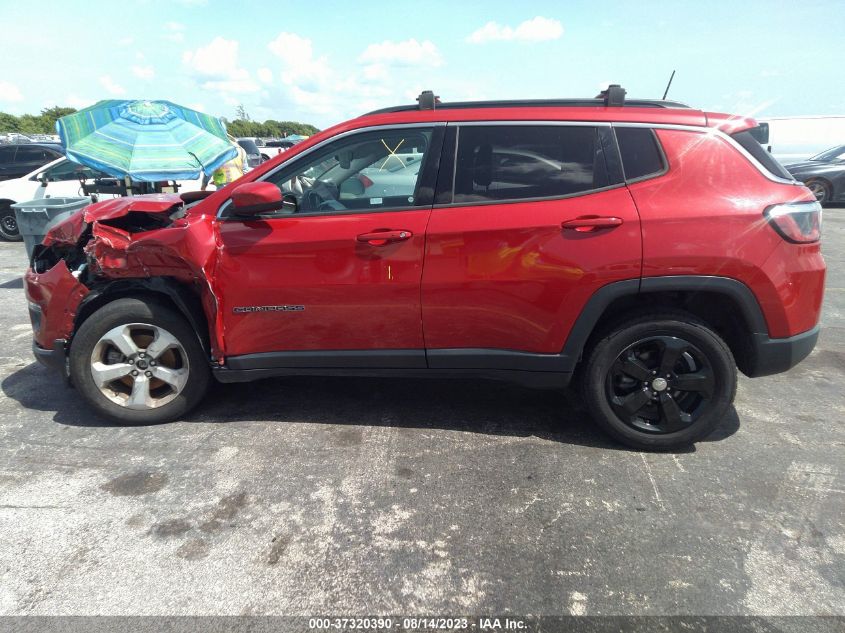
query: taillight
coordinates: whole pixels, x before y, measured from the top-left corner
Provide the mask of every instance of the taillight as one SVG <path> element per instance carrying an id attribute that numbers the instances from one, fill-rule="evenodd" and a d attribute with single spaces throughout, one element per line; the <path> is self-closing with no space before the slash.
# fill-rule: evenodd
<path id="1" fill-rule="evenodd" d="M 809 243 L 818 241 L 821 235 L 822 213 L 822 206 L 816 201 L 811 202 L 802 202 L 778 204 L 767 208 L 764 214 L 774 229 L 787 241 L 795 243 Z"/>
<path id="2" fill-rule="evenodd" d="M 372 180 L 365 175 L 363 174 L 359 174 L 358 179 L 361 183 L 363 185 L 364 189 L 366 189 L 370 187 L 374 184 Z"/>

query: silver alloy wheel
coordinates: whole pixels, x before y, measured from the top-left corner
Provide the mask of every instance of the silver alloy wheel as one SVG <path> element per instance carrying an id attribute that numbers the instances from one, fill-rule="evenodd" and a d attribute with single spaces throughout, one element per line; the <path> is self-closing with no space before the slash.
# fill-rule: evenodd
<path id="1" fill-rule="evenodd" d="M 824 183 L 817 181 L 811 181 L 806 185 L 810 191 L 815 197 L 819 202 L 825 202 L 827 195 L 827 189 Z"/>
<path id="2" fill-rule="evenodd" d="M 105 333 L 96 344 L 91 355 L 90 367 L 93 380 L 103 395 L 111 401 L 127 409 L 144 410 L 165 406 L 183 391 L 189 376 L 189 365 L 187 353 L 177 338 L 161 327 L 142 323 L 131 323 L 118 326 Z"/>

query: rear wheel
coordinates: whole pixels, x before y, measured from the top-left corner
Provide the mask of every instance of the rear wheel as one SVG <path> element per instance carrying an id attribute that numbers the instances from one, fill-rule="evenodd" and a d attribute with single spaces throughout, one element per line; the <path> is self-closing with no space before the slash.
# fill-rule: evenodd
<path id="1" fill-rule="evenodd" d="M 81 326 L 73 341 L 70 353 L 70 371 L 73 382 L 91 405 L 103 415 L 122 422 L 143 424 L 169 421 L 181 416 L 198 403 L 206 391 L 209 381 L 208 362 L 196 335 L 182 317 L 172 310 L 158 303 L 126 298 L 109 303 L 89 317 Z"/>
<path id="2" fill-rule="evenodd" d="M 7 241 L 22 241 L 14 211 L 14 210 L 9 207 L 0 208 L 0 238 Z"/>
<path id="3" fill-rule="evenodd" d="M 737 375 L 733 357 L 725 342 L 706 325 L 685 314 L 668 313 L 641 317 L 615 327 L 597 342 L 589 353 L 582 385 L 584 399 L 596 422 L 610 435 L 625 444 L 640 449 L 670 449 L 686 446 L 707 436 L 717 427 L 735 396 Z"/>

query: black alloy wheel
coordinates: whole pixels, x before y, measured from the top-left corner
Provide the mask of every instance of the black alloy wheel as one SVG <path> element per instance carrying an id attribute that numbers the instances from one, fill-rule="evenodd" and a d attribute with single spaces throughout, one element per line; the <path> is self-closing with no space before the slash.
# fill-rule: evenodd
<path id="1" fill-rule="evenodd" d="M 618 355 L 606 379 L 606 391 L 609 403 L 619 418 L 635 429 L 651 433 L 664 434 L 679 431 L 695 423 L 707 410 L 711 403 L 715 387 L 712 368 L 705 355 L 693 344 L 674 336 L 653 336 L 639 341 L 629 346 Z"/>
<path id="2" fill-rule="evenodd" d="M 685 447 L 710 435 L 723 421 L 736 394 L 737 370 L 731 351 L 723 339 L 707 324 L 687 312 L 665 310 L 660 312 L 624 316 L 591 343 L 579 376 L 583 397 L 593 419 L 610 436 L 631 447 L 648 450 L 666 450 Z"/>

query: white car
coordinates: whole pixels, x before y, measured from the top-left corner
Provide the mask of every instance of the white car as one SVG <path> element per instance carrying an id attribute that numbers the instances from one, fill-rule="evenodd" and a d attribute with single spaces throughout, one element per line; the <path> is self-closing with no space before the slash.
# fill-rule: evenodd
<path id="1" fill-rule="evenodd" d="M 60 158 L 19 178 L 4 181 L 0 181 L 0 238 L 9 241 L 17 241 L 21 240 L 12 204 L 47 197 L 84 197 L 80 182 L 80 176 L 84 176 L 86 182 L 92 183 L 96 178 L 109 178 L 107 175 L 64 158 Z M 177 181 L 180 192 L 200 190 L 201 179 Z M 108 196 L 99 195 L 100 200 Z"/>

